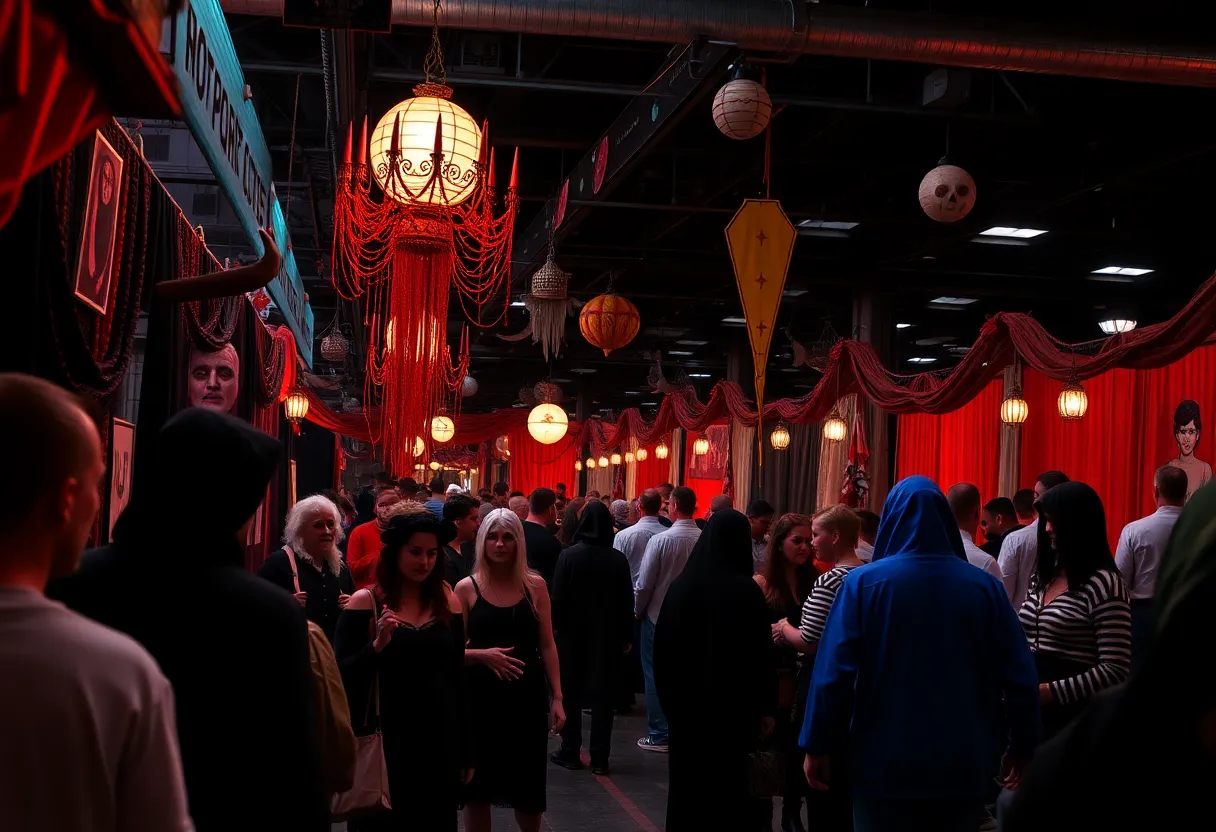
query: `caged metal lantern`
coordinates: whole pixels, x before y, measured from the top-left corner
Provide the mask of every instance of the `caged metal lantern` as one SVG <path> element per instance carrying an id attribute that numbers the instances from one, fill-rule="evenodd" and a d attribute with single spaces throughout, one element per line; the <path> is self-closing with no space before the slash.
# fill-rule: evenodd
<path id="1" fill-rule="evenodd" d="M 655 455 L 658 460 L 666 460 L 669 455 L 669 449 L 665 442 L 660 442 L 655 449 Z"/>
<path id="2" fill-rule="evenodd" d="M 775 450 L 784 450 L 789 447 L 791 440 L 790 432 L 787 426 L 784 422 L 779 422 L 770 435 L 770 443 Z"/>
<path id="3" fill-rule="evenodd" d="M 637 462 L 643 462 L 647 460 L 648 456 L 648 451 L 643 447 L 641 447 L 636 451 L 635 458 Z"/>
<path id="4" fill-rule="evenodd" d="M 1084 417 L 1088 406 L 1087 395 L 1082 385 L 1073 378 L 1065 384 L 1058 397 L 1057 404 L 1060 417 L 1067 421 L 1079 421 Z"/>

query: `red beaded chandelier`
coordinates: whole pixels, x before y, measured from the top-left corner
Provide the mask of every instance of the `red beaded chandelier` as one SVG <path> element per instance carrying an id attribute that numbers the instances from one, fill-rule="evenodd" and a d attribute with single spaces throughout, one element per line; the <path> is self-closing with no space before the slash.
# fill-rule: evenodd
<path id="1" fill-rule="evenodd" d="M 379 402 L 383 414 L 381 438 L 386 466 L 397 473 L 411 469 L 414 437 L 431 437 L 431 419 L 441 414 L 455 415 L 468 365 L 468 338 L 466 329 L 457 361 L 453 364 L 447 342 L 447 315 L 451 289 L 454 285 L 466 316 L 477 326 L 490 327 L 506 317 L 514 222 L 518 198 L 518 149 L 500 216 L 493 215 L 496 197 L 493 150 L 488 150 L 488 122 L 479 129 L 470 115 L 450 100 L 438 36 L 438 4 L 436 0 L 432 44 L 425 63 L 426 81 L 414 88 L 415 97 L 397 104 L 378 122 L 369 142 L 365 117 L 355 162 L 351 161 L 352 124 L 338 175 L 334 215 L 333 284 L 345 300 L 367 295 L 364 320 L 369 337 L 364 403 Z M 492 320 L 483 320 L 483 308 L 500 294 L 504 305 Z M 372 196 L 372 178 L 380 195 Z"/>

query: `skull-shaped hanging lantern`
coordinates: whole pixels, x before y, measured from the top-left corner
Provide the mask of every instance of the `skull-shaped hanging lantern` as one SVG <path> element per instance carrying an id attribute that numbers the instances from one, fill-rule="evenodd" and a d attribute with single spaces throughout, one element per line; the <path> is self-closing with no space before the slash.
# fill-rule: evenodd
<path id="1" fill-rule="evenodd" d="M 919 193 L 920 205 L 928 217 L 939 222 L 955 222 L 965 217 L 970 211 L 975 203 L 976 191 L 974 180 L 969 173 L 960 167 L 948 164 L 942 164 L 927 173 L 920 184 Z"/>

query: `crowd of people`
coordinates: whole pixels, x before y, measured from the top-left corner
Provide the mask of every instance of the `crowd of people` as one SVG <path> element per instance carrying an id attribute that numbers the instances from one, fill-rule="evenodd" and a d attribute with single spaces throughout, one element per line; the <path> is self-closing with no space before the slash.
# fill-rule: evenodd
<path id="1" fill-rule="evenodd" d="M 0 560 L 0 689 L 5 754 L 0 765 L 0 828 L 52 830 L 326 829 L 340 813 L 357 830 L 425 830 L 490 830 L 492 806 L 511 807 L 521 831 L 541 829 L 549 764 L 609 776 L 613 719 L 642 692 L 647 726 L 636 747 L 669 761 L 668 830 L 771 830 L 778 805 L 782 832 L 817 832 L 986 829 L 1033 830 L 1096 828 L 1153 809 L 1160 824 L 1191 818 L 1216 763 L 1216 699 L 1192 650 L 1209 625 L 1216 582 L 1215 485 L 1200 489 L 1188 505 L 1186 472 L 1167 465 L 1154 475 L 1155 512 L 1125 528 L 1112 555 L 1099 494 L 1057 470 L 1042 473 L 1029 493 L 987 499 L 968 482 L 945 490 L 915 475 L 895 484 L 879 514 L 834 505 L 812 514 L 782 513 L 762 499 L 737 512 L 726 494 L 700 512 L 695 491 L 663 482 L 627 501 L 593 493 L 569 498 L 563 484 L 522 494 L 503 483 L 473 495 L 438 479 L 426 485 L 383 477 L 356 492 L 313 494 L 290 507 L 281 546 L 251 575 L 243 568 L 243 544 L 283 451 L 277 440 L 215 410 L 184 410 L 161 428 L 109 545 L 82 553 L 98 510 L 104 466 L 98 432 L 84 408 L 60 388 L 29 377 L 0 373 L 0 431 L 26 438 L 9 453 L 0 506 L 11 532 Z M 590 742 L 583 756 L 583 709 L 590 713 Z M 1125 774 L 1152 788 L 1120 789 Z"/>

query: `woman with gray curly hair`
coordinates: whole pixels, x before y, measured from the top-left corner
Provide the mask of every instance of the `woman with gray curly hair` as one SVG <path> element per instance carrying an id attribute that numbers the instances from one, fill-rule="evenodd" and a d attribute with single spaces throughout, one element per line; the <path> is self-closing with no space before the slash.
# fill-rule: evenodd
<path id="1" fill-rule="evenodd" d="M 340 510 L 333 502 L 321 495 L 313 495 L 296 503 L 288 512 L 283 538 L 284 546 L 270 554 L 258 572 L 260 576 L 292 593 L 304 609 L 307 618 L 317 624 L 332 644 L 338 618 L 355 588 L 350 571 L 342 560 L 338 546 L 344 535 Z"/>

